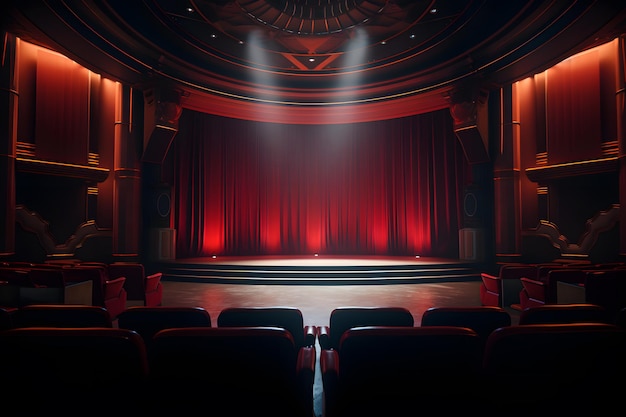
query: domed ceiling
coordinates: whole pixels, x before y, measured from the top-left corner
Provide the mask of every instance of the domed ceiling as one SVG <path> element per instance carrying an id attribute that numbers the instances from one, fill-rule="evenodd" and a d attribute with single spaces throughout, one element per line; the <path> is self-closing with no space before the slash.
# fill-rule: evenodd
<path id="1" fill-rule="evenodd" d="M 98 73 L 135 86 L 165 85 L 181 90 L 192 107 L 203 107 L 201 103 L 217 98 L 249 103 L 298 106 L 331 106 L 404 100 L 415 108 L 436 106 L 447 101 L 454 90 L 465 84 L 496 86 L 512 82 L 545 69 L 571 54 L 612 39 L 625 31 L 626 3 L 613 1 L 427 0 L 224 0 L 27 1 L 5 3 L 8 30 L 25 40 L 56 49 Z"/>

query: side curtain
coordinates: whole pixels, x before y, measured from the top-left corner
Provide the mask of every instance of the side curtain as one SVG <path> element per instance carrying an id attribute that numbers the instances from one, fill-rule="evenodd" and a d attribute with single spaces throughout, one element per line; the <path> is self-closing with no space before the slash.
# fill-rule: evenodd
<path id="1" fill-rule="evenodd" d="M 393 120 L 340 125 L 283 125 L 230 119 L 184 110 L 175 142 L 175 152 L 177 253 L 179 257 L 195 257 L 216 255 L 266 255 L 319 254 L 457 256 L 462 193 L 468 169 L 464 154 L 452 129 L 452 121 L 448 110 Z"/>

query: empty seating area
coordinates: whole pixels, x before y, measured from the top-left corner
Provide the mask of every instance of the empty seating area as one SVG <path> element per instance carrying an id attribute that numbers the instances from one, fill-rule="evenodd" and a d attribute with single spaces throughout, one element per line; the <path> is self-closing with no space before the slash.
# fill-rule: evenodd
<path id="1" fill-rule="evenodd" d="M 481 277 L 480 296 L 482 305 L 516 309 L 522 311 L 530 307 L 557 304 L 587 303 L 600 305 L 608 311 L 612 319 L 626 304 L 626 264 L 620 262 L 604 263 L 592 263 L 586 260 L 560 260 L 538 264 L 508 263 L 499 264 L 497 273 L 482 272 Z"/>
<path id="2" fill-rule="evenodd" d="M 133 262 L 105 263 L 87 262 L 71 259 L 48 260 L 44 263 L 6 262 L 0 264 L 0 306 L 14 308 L 35 304 L 69 304 L 92 305 L 106 308 L 112 319 L 116 319 L 119 314 L 131 305 L 157 306 L 162 304 L 162 272 L 147 273 L 141 263 Z"/>
<path id="3" fill-rule="evenodd" d="M 315 416 L 315 384 L 321 384 L 323 417 L 346 416 L 415 415 L 414 405 L 440 410 L 444 415 L 482 411 L 508 415 L 517 412 L 532 413 L 534 409 L 576 411 L 577 404 L 604 412 L 611 409 L 621 398 L 619 381 L 626 371 L 626 331 L 622 320 L 610 321 L 606 308 L 591 304 L 545 305 L 526 309 L 515 324 L 505 308 L 490 306 L 433 307 L 425 310 L 420 323 L 416 323 L 410 310 L 395 306 L 340 307 L 329 311 L 329 325 L 305 326 L 302 311 L 292 306 L 224 307 L 214 319 L 203 307 L 163 306 L 128 306 L 114 321 L 102 306 L 60 305 L 33 305 L 1 310 L 0 351 L 0 380 L 11 404 L 27 414 L 62 412 L 66 415 L 78 415 L 86 411 L 68 399 L 80 396 L 96 403 L 103 391 L 128 401 L 127 409 L 155 415 L 192 415 L 200 410 L 225 412 L 230 416 Z M 27 393 L 42 390 L 42 403 L 24 403 Z M 115 411 L 110 401 L 100 409 L 90 410 L 88 415 L 104 415 Z"/>

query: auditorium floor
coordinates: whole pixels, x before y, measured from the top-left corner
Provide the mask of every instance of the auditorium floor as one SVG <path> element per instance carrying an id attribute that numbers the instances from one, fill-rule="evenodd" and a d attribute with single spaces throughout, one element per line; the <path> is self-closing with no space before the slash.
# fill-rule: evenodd
<path id="1" fill-rule="evenodd" d="M 469 306 L 480 305 L 479 290 L 480 281 L 456 282 L 396 284 L 346 285 L 287 285 L 235 284 L 192 282 L 164 281 L 163 305 L 199 306 L 205 308 L 214 322 L 222 308 L 236 306 L 290 306 L 300 308 L 306 325 L 327 325 L 331 309 L 342 306 L 399 306 L 408 308 L 413 314 L 416 326 L 420 323 L 423 312 L 430 307 L 439 306 Z M 518 312 L 509 308 L 513 323 L 517 320 Z"/>
<path id="2" fill-rule="evenodd" d="M 330 313 L 334 307 L 346 306 L 399 306 L 408 308 L 413 314 L 416 326 L 420 324 L 423 312 L 430 307 L 439 306 L 471 306 L 480 305 L 479 289 L 480 281 L 400 284 L 341 285 L 285 285 L 235 284 L 195 282 L 164 281 L 163 305 L 198 306 L 205 308 L 209 313 L 214 324 L 222 308 L 234 306 L 288 306 L 297 307 L 302 311 L 305 325 L 328 325 Z M 323 408 L 321 373 L 318 360 L 314 385 L 314 409 L 315 417 L 321 417 Z M 519 312 L 508 308 L 513 324 L 517 324 Z M 319 343 L 316 353 L 319 359 Z"/>

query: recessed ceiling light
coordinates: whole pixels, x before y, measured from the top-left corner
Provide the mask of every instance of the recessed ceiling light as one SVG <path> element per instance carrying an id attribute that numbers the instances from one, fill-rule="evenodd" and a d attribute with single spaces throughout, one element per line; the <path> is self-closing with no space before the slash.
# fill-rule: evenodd
<path id="1" fill-rule="evenodd" d="M 430 11 L 431 14 L 436 14 L 438 11 L 438 9 L 436 8 L 432 8 Z"/>
<path id="2" fill-rule="evenodd" d="M 194 11 L 194 9 L 190 7 L 187 7 L 186 10 L 188 13 L 193 13 Z"/>
<path id="3" fill-rule="evenodd" d="M 415 39 L 416 35 L 414 34 L 412 34 L 408 37 L 411 39 Z"/>
<path id="4" fill-rule="evenodd" d="M 312 58 L 312 57 L 308 59 L 310 63 L 311 62 L 314 62 L 315 60 L 315 58 Z"/>

